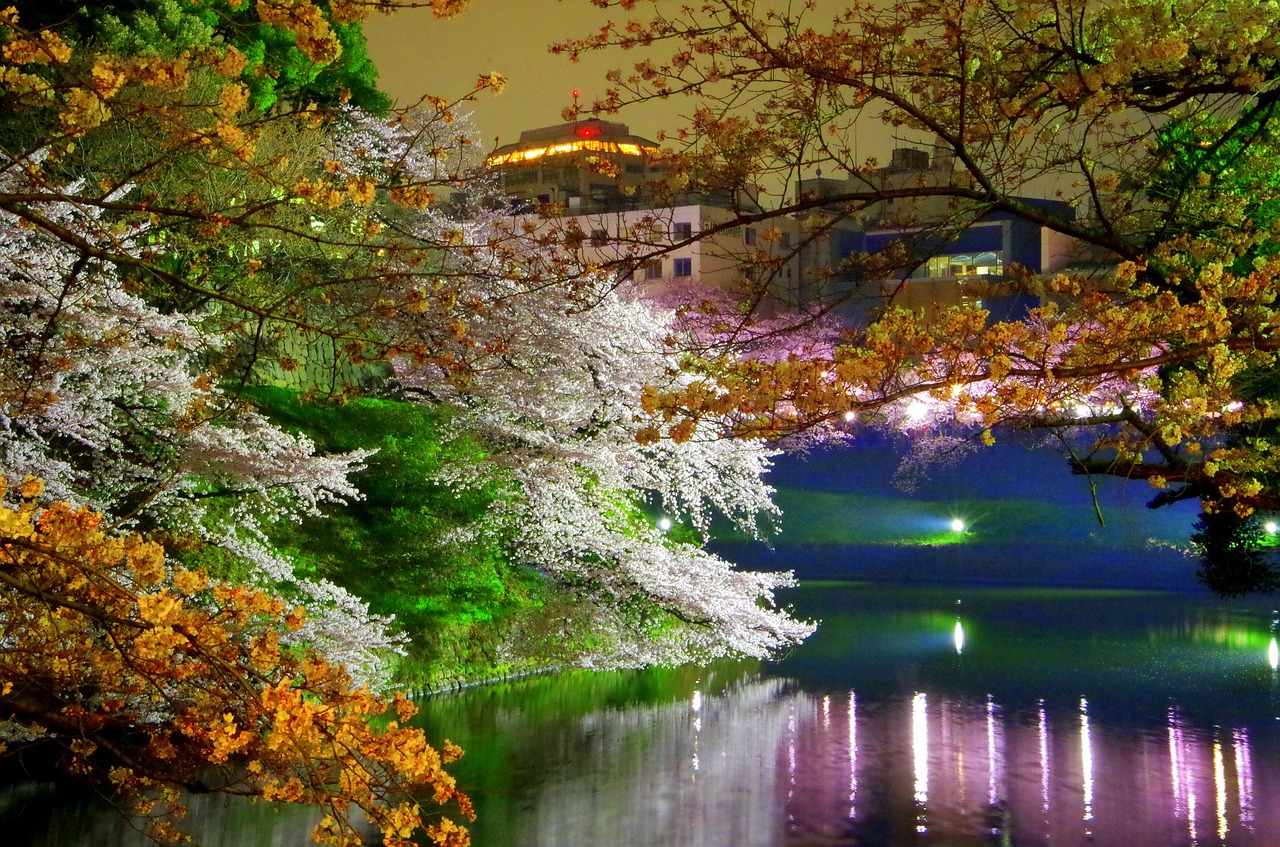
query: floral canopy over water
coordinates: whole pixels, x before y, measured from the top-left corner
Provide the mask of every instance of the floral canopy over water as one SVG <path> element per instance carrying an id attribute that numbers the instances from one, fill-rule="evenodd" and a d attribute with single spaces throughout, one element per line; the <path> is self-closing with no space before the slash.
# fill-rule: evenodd
<path id="1" fill-rule="evenodd" d="M 500 550 L 493 572 L 528 590 L 522 617 L 502 623 L 517 657 L 609 668 L 733 655 L 766 656 L 813 631 L 774 606 L 772 594 L 790 575 L 740 573 L 701 547 L 713 511 L 750 531 L 775 512 L 762 479 L 770 453 L 760 445 L 722 440 L 712 425 L 684 444 L 638 442 L 642 386 L 681 380 L 666 316 L 530 232 L 499 224 L 481 180 L 473 180 L 475 138 L 450 101 L 428 96 L 413 109 L 380 115 L 357 24 L 379 4 L 293 0 L 152 0 L 146 3 L 26 4 L 0 11 L 0 335 L 0 476 L 29 481 L 2 501 L 0 720 L 12 753 L 52 748 L 63 767 L 128 795 L 159 837 L 176 837 L 177 790 L 225 792 L 323 807 L 317 840 L 355 844 L 357 808 L 393 845 L 423 838 L 460 846 L 466 830 L 424 808 L 470 809 L 442 768 L 459 751 L 429 747 L 420 731 L 370 720 L 392 708 L 403 722 L 413 709 L 382 694 L 411 633 L 277 544 L 281 531 L 356 504 L 371 449 L 324 453 L 311 438 L 281 426 L 248 388 L 295 378 L 307 399 L 338 404 L 367 389 L 391 403 L 418 402 L 440 410 L 441 438 L 482 443 L 481 460 L 448 467 L 429 482 L 458 500 L 482 489 L 484 508 L 441 536 L 448 549 Z M 645 503 L 665 509 L 689 526 L 678 539 L 655 529 Z M 503 87 L 501 75 L 484 74 L 466 96 Z"/>
<path id="2" fill-rule="evenodd" d="M 728 415 L 741 435 L 773 437 L 854 418 L 909 428 L 940 423 L 988 439 L 999 424 L 1095 435 L 1075 456 L 1077 470 L 1148 479 L 1160 492 L 1155 502 L 1198 496 L 1209 511 L 1274 509 L 1280 487 L 1275 455 L 1277 219 L 1276 114 L 1280 73 L 1280 6 L 1272 2 L 1012 2 L 774 3 L 728 0 L 683 4 L 649 0 L 593 0 L 619 16 L 596 34 L 555 46 L 567 55 L 620 47 L 644 54 L 633 70 L 613 72 L 611 90 L 594 105 L 607 112 L 643 99 L 692 97 L 687 128 L 669 136 L 672 178 L 703 191 L 789 184 L 822 168 L 839 187 L 790 197 L 724 225 L 784 215 L 798 220 L 805 236 L 791 252 L 758 256 L 761 280 L 839 226 L 873 217 L 891 200 L 908 209 L 941 201 L 943 211 L 901 222 L 927 234 L 877 255 L 852 257 L 842 271 L 856 281 L 906 280 L 935 246 L 989 213 L 1008 214 L 1071 238 L 1094 269 L 1044 279 L 1014 273 L 1013 281 L 1041 301 L 1024 319 L 997 321 L 972 302 L 926 323 L 890 306 L 874 323 L 852 330 L 830 355 L 779 357 L 708 354 L 692 365 L 704 377 L 676 390 L 651 390 L 645 407 L 670 422 Z M 946 178 L 886 186 L 874 179 L 878 162 L 858 154 L 878 124 L 899 142 L 932 147 L 955 168 Z M 838 307 L 848 288 L 831 298 L 808 301 L 804 320 Z M 1048 193 L 1065 202 L 1059 209 L 1025 199 Z"/>

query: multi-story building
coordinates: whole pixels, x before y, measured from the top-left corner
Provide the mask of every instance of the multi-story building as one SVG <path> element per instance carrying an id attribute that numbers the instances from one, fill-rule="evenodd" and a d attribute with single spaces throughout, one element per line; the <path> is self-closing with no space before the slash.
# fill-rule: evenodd
<path id="1" fill-rule="evenodd" d="M 625 124 L 591 118 L 523 131 L 517 143 L 500 146 L 487 158 L 487 164 L 498 172 L 502 190 L 515 201 L 525 204 L 556 204 L 567 212 L 590 207 L 635 208 L 647 194 L 647 186 L 661 176 L 662 170 L 652 159 L 658 151 L 657 143 L 631 133 Z"/>
<path id="2" fill-rule="evenodd" d="M 889 166 L 843 179 L 818 178 L 802 180 L 797 191 L 798 200 L 819 204 L 800 217 L 809 298 L 842 296 L 855 286 L 874 289 L 877 297 L 889 298 L 897 305 L 925 312 L 1007 293 L 1007 271 L 1014 263 L 1033 274 L 1052 274 L 1066 269 L 1078 256 L 1078 244 L 1070 237 L 1006 212 L 993 212 L 973 220 L 947 194 L 909 196 L 911 189 L 966 185 L 967 175 L 956 171 L 950 151 L 940 147 L 932 151 L 904 148 L 894 150 Z M 838 197 L 854 194 L 888 195 L 851 215 L 843 213 Z M 1066 202 L 1033 198 L 1020 199 L 1068 220 L 1073 212 Z M 895 256 L 892 266 L 874 262 L 850 262 L 851 257 Z M 876 269 L 870 279 L 861 268 L 869 264 Z"/>
<path id="3" fill-rule="evenodd" d="M 517 143 L 498 147 L 487 159 L 517 214 L 541 216 L 542 226 L 562 232 L 561 242 L 578 252 L 583 263 L 612 264 L 657 291 L 687 282 L 733 290 L 742 289 L 751 281 L 766 278 L 780 300 L 799 280 L 798 224 L 789 217 L 758 225 L 733 225 L 738 214 L 760 212 L 750 192 L 678 193 L 661 184 L 667 170 L 656 158 L 657 144 L 631 132 L 625 124 L 592 118 L 524 131 Z"/>
<path id="4" fill-rule="evenodd" d="M 608 263 L 627 269 L 632 278 L 660 291 L 689 282 L 731 290 L 745 290 L 753 283 L 766 280 L 775 300 L 793 302 L 799 279 L 797 224 L 790 218 L 754 225 L 737 224 L 737 213 L 732 208 L 694 201 L 668 207 L 586 212 L 559 219 L 554 225 L 581 229 L 580 247 L 584 261 Z"/>
<path id="5" fill-rule="evenodd" d="M 590 118 L 523 131 L 518 142 L 497 148 L 487 159 L 517 214 L 538 216 L 542 227 L 557 229 L 584 263 L 612 264 L 659 291 L 689 281 L 733 291 L 765 281 L 772 300 L 784 306 L 801 306 L 846 297 L 855 286 L 870 294 L 871 307 L 889 297 L 899 305 L 926 311 L 992 295 L 999 290 L 1013 262 L 1034 273 L 1060 272 L 1071 260 L 1073 243 L 1058 233 L 1002 212 L 954 225 L 956 201 L 945 195 L 908 196 L 913 189 L 965 184 L 966 175 L 957 171 L 948 150 L 896 149 L 886 167 L 842 179 L 802 179 L 796 195 L 805 200 L 832 198 L 829 209 L 820 204 L 802 214 L 750 225 L 734 222 L 761 212 L 750 193 L 674 194 L 662 182 L 667 173 L 654 142 L 635 134 L 623 123 Z M 883 277 L 861 277 L 849 257 L 883 254 L 895 245 L 903 259 L 900 267 L 879 270 Z M 885 195 L 852 215 L 842 213 L 837 198 L 848 193 Z M 1071 209 L 1059 201 L 1029 200 L 1067 216 Z"/>

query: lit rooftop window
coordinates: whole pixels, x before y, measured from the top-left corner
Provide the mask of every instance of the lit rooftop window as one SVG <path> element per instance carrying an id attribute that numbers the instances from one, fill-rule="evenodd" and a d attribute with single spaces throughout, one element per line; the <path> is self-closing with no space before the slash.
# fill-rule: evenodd
<path id="1" fill-rule="evenodd" d="M 611 153 L 631 156 L 654 155 L 658 152 L 657 148 L 630 143 L 617 143 L 593 139 L 584 139 L 528 148 L 490 156 L 485 163 L 492 166 L 529 161 L 543 157 L 585 151 Z"/>

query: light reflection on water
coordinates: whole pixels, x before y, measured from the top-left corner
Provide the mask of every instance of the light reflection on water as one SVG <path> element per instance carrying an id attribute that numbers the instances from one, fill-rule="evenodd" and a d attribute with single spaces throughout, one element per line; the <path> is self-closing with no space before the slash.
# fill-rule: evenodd
<path id="1" fill-rule="evenodd" d="M 941 845 L 1065 845 L 1270 847 L 1280 831 L 1280 732 L 1277 728 L 1277 676 L 1269 664 L 1270 611 L 1187 595 L 1134 592 L 967 590 L 961 619 L 944 591 L 824 585 L 789 596 L 799 613 L 824 619 L 818 636 L 779 665 L 762 669 L 724 666 L 715 685 L 699 679 L 699 731 L 694 739 L 661 702 L 643 698 L 592 709 L 589 748 L 542 770 L 537 787 L 517 788 L 526 747 L 495 759 L 475 746 L 488 730 L 478 725 L 472 746 L 481 818 L 476 829 L 477 847 L 766 845 L 773 847 Z M 499 709 L 509 730 L 539 749 L 563 749 L 582 739 L 581 717 L 525 708 L 520 694 L 499 703 L 481 691 L 431 703 L 442 726 L 453 714 Z M 663 763 L 687 760 L 692 742 L 700 765 L 695 783 Z M 706 774 L 709 761 L 723 765 L 714 777 Z M 489 706 L 465 705 L 470 697 L 489 700 Z M 529 688 L 566 682 L 530 681 Z"/>
<path id="2" fill-rule="evenodd" d="M 955 590 L 826 585 L 791 592 L 798 614 L 824 620 L 817 636 L 778 665 L 733 664 L 624 674 L 570 674 L 484 687 L 425 701 L 421 721 L 441 738 L 448 736 L 469 751 L 455 773 L 476 801 L 475 847 L 894 847 L 1093 844 L 1102 847 L 1271 847 L 1280 839 L 1280 684 L 1271 611 L 1182 594 L 991 589 L 965 591 L 962 620 L 956 617 Z M 195 827 L 208 847 L 306 843 L 304 820 L 258 808 L 235 811 L 236 825 L 212 804 L 196 814 Z M 48 827 L 29 826 L 20 846 L 139 845 L 99 811 L 83 807 L 55 809 Z"/>

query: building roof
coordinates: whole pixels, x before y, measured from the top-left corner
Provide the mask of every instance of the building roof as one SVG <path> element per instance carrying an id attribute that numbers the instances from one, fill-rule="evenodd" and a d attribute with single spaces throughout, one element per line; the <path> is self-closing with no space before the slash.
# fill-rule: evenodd
<path id="1" fill-rule="evenodd" d="M 515 165 L 549 156 L 586 151 L 593 153 L 616 154 L 626 156 L 652 156 L 658 152 L 657 144 L 649 139 L 632 134 L 626 124 L 602 120 L 595 117 L 523 131 L 518 142 L 498 147 L 485 161 L 490 166 Z"/>

